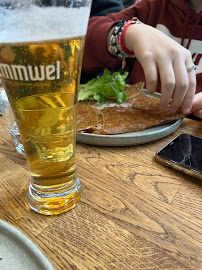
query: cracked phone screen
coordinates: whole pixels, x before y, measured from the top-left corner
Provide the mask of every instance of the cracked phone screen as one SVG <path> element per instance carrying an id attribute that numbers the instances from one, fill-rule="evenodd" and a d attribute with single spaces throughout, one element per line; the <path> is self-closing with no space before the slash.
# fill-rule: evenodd
<path id="1" fill-rule="evenodd" d="M 197 171 L 202 172 L 202 138 L 197 137 L 187 134 L 181 134 L 172 141 L 158 152 L 159 155 L 171 161 L 182 165 L 183 166 L 191 168 Z"/>

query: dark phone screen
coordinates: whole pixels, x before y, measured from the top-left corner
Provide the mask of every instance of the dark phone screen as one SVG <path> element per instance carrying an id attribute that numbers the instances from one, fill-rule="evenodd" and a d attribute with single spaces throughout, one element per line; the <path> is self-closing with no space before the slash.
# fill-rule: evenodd
<path id="1" fill-rule="evenodd" d="M 158 156 L 159 155 L 174 162 L 201 172 L 202 172 L 202 138 L 196 137 L 186 134 L 182 134 L 177 137 L 171 142 L 158 152 Z"/>

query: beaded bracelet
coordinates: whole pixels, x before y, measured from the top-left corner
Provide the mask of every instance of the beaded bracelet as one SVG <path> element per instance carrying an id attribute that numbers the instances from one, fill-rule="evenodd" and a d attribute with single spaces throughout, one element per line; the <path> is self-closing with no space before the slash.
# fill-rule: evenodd
<path id="1" fill-rule="evenodd" d="M 118 48 L 117 40 L 117 36 L 120 30 L 126 22 L 127 21 L 123 20 L 121 21 L 114 27 L 110 40 L 110 44 L 108 48 L 109 53 L 121 59 L 123 59 L 123 55 L 121 53 Z"/>
<path id="2" fill-rule="evenodd" d="M 125 58 L 131 57 L 129 58 L 135 58 L 135 54 L 127 49 L 125 46 L 124 41 L 125 34 L 128 27 L 133 24 L 139 24 L 142 22 L 137 18 L 135 17 L 131 20 L 125 21 L 123 20 L 118 23 L 114 28 L 110 39 L 110 44 L 108 48 L 109 53 L 123 60 L 122 65 L 122 69 L 125 65 Z"/>

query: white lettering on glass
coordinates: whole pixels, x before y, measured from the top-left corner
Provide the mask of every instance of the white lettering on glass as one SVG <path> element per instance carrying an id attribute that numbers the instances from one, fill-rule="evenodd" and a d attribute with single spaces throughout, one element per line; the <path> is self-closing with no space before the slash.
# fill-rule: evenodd
<path id="1" fill-rule="evenodd" d="M 7 79 L 13 80 L 24 81 L 36 81 L 51 80 L 60 79 L 60 61 L 56 61 L 56 65 L 49 65 L 45 66 L 43 65 L 38 66 L 34 66 L 28 65 L 30 66 L 18 65 L 11 65 L 0 63 L 0 77 Z"/>

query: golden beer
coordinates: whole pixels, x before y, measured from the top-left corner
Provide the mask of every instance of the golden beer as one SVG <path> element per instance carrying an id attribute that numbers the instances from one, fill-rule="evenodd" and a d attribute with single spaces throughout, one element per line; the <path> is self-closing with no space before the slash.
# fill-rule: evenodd
<path id="1" fill-rule="evenodd" d="M 84 37 L 80 37 L 73 39 L 33 43 L 3 44 L 0 48 L 0 75 L 6 89 L 12 107 L 14 111 L 17 123 L 22 139 L 26 157 L 29 167 L 31 178 L 31 183 L 28 198 L 28 202 L 31 207 L 45 214 L 57 214 L 72 208 L 80 199 L 82 190 L 80 182 L 76 175 L 75 142 L 76 137 L 75 133 L 77 94 L 82 60 L 82 56 L 84 45 Z M 57 193 L 62 194 L 62 196 L 57 196 Z M 56 193 L 55 197 L 50 194 Z"/>
<path id="2" fill-rule="evenodd" d="M 0 14 L 4 19 L 4 23 L 0 25 L 0 76 L 12 107 L 23 143 L 31 177 L 31 181 L 28 194 L 28 204 L 34 210 L 40 213 L 50 215 L 58 214 L 73 208 L 81 198 L 82 187 L 76 172 L 76 160 L 75 156 L 76 134 L 75 130 L 76 122 L 77 99 L 85 38 L 90 10 L 91 0 L 51 1 L 51 5 L 45 1 L 18 0 L 14 1 L 5 0 L 0 6 Z"/>
<path id="3" fill-rule="evenodd" d="M 57 190 L 65 194 L 65 200 L 69 199 L 70 207 L 81 198 L 81 186 L 76 174 L 75 145 L 76 144 L 75 137 L 76 105 L 72 106 L 74 99 L 74 95 L 69 93 L 55 93 L 40 95 L 35 95 L 20 99 L 17 103 L 18 121 L 18 125 L 23 143 L 29 167 L 32 181 L 31 184 L 32 188 L 27 201 L 31 204 L 36 204 L 36 202 L 31 200 L 32 198 L 38 190 L 45 195 L 49 192 L 52 192 Z M 51 198 L 50 199 L 46 198 L 46 207 L 56 208 L 63 203 L 63 198 Z"/>
<path id="4" fill-rule="evenodd" d="M 9 44 L 0 44 L 0 76 L 5 87 L 12 107 L 16 110 L 16 103 L 18 99 L 35 94 L 41 94 L 53 92 L 69 92 L 73 93 L 77 96 L 78 87 L 80 76 L 83 51 L 85 37 L 78 37 L 73 39 L 49 41 L 44 42 Z"/>

